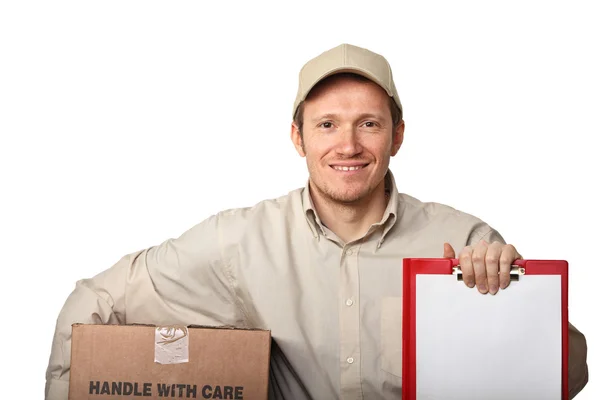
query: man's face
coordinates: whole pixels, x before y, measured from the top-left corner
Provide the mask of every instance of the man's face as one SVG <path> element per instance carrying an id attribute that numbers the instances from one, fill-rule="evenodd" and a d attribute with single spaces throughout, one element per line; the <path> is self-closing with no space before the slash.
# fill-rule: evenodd
<path id="1" fill-rule="evenodd" d="M 311 92 L 304 105 L 303 138 L 295 125 L 292 126 L 292 139 L 299 154 L 306 157 L 312 190 L 325 197 L 336 202 L 348 204 L 355 203 L 368 198 L 378 187 L 383 188 L 385 175 L 388 169 L 390 158 L 396 154 L 402 142 L 404 127 L 403 122 L 394 129 L 393 125 L 388 96 L 382 88 L 370 81 L 361 81 L 346 77 L 332 77 Z"/>

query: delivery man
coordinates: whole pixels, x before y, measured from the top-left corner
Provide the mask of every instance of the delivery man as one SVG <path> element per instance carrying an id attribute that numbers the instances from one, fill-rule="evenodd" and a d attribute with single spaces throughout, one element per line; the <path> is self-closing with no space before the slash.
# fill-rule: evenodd
<path id="1" fill-rule="evenodd" d="M 92 278 L 79 281 L 59 315 L 47 373 L 46 397 L 50 400 L 65 400 L 68 392 L 72 323 L 118 324 L 122 323 L 224 325 L 271 330 L 274 341 L 271 359 L 270 398 L 281 399 L 399 399 L 401 392 L 401 363 L 394 357 L 401 352 L 402 259 L 409 257 L 459 257 L 466 286 L 492 296 L 508 286 L 511 262 L 522 257 L 512 245 L 506 244 L 498 232 L 478 218 L 437 203 L 424 203 L 398 191 L 389 163 L 402 146 L 405 128 L 401 104 L 388 62 L 382 56 L 362 48 L 344 44 L 327 51 L 306 63 L 300 72 L 298 91 L 292 113 L 291 139 L 299 155 L 306 159 L 309 175 L 308 185 L 279 198 L 262 202 L 252 207 L 225 211 L 206 219 L 177 238 L 126 256 L 109 269 Z M 569 391 L 572 397 L 587 383 L 586 344 L 584 336 L 570 325 Z"/>

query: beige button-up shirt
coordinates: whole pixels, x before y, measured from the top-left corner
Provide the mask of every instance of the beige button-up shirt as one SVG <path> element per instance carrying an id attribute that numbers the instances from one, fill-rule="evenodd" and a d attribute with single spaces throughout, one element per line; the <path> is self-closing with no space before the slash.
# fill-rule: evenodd
<path id="1" fill-rule="evenodd" d="M 66 400 L 68 391 L 71 323 L 127 323 L 228 325 L 272 330 L 273 340 L 270 376 L 270 399 L 399 399 L 401 395 L 401 339 L 402 259 L 406 257 L 442 257 L 443 242 L 448 242 L 457 250 L 481 240 L 504 242 L 499 233 L 477 218 L 440 204 L 423 202 L 397 191 L 392 174 L 388 172 L 389 201 L 381 221 L 374 225 L 359 239 L 346 244 L 321 223 L 311 201 L 308 186 L 277 199 L 264 201 L 250 208 L 223 211 L 198 224 L 178 238 L 122 258 L 116 265 L 91 279 L 79 281 L 59 316 L 47 374 L 46 396 L 50 400 Z M 578 392 L 587 380 L 585 338 L 572 327 L 570 377 L 572 391 Z"/>

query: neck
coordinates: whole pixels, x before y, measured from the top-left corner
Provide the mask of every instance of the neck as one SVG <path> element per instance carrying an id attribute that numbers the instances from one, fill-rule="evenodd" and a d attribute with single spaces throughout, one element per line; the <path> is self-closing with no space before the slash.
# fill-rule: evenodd
<path id="1" fill-rule="evenodd" d="M 325 225 L 341 239 L 346 243 L 348 243 L 364 236 L 370 226 L 381 221 L 386 208 L 388 199 L 385 190 L 385 178 L 372 193 L 365 198 L 353 203 L 342 203 L 329 198 L 317 190 L 313 190 L 311 185 L 309 185 L 312 200 L 317 213 L 322 223 Z"/>

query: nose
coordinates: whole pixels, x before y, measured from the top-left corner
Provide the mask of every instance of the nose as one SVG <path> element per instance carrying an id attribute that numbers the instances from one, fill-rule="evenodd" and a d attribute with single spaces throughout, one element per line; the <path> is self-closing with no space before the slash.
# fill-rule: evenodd
<path id="1" fill-rule="evenodd" d="M 352 157 L 362 152 L 362 147 L 359 142 L 356 130 L 352 126 L 340 131 L 340 139 L 338 144 L 337 149 L 338 154 L 347 157 Z"/>

